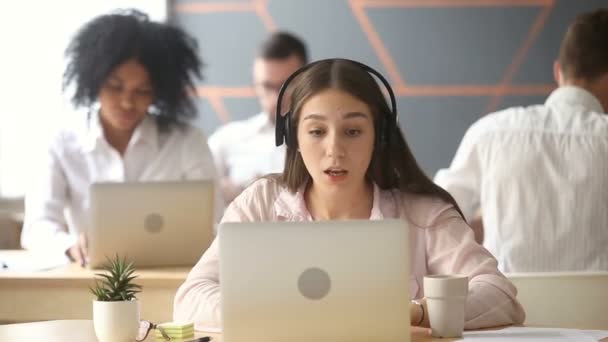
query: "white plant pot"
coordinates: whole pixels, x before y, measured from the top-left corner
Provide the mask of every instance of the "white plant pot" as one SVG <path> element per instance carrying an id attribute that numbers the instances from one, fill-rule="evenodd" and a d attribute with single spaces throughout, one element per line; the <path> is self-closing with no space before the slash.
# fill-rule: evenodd
<path id="1" fill-rule="evenodd" d="M 125 301 L 117 301 L 113 302 L 99 301 L 93 300 L 93 321 L 95 333 L 100 342 L 133 342 L 137 337 L 139 329 L 140 316 L 139 311 L 139 300 Z"/>

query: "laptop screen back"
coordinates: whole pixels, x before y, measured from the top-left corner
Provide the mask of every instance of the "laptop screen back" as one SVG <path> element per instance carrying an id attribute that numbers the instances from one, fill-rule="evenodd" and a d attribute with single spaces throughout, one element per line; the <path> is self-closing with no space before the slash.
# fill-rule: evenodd
<path id="1" fill-rule="evenodd" d="M 223 342 L 253 341 L 410 341 L 409 300 L 409 252 L 407 223 L 399 220 L 379 221 L 334 221 L 299 223 L 226 223 L 219 227 L 220 259 L 220 281 L 222 304 Z"/>
<path id="2" fill-rule="evenodd" d="M 112 183 L 96 183 L 91 186 L 90 228 L 87 234 L 89 242 L 89 266 L 96 269 L 106 262 L 106 257 L 117 255 L 128 258 L 138 267 L 153 266 L 193 266 L 212 242 L 214 235 L 213 225 L 214 217 L 214 185 L 212 181 L 176 181 L 170 182 Z"/>

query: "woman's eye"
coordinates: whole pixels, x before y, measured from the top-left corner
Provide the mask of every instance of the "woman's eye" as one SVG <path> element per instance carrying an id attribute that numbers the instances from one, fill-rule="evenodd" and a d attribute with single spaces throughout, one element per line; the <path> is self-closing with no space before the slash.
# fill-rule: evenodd
<path id="1" fill-rule="evenodd" d="M 311 129 L 313 130 L 309 130 L 309 134 L 316 137 L 321 136 L 323 133 L 323 131 L 319 129 Z"/>
<path id="2" fill-rule="evenodd" d="M 347 136 L 353 137 L 358 136 L 361 132 L 361 130 L 357 129 L 347 129 L 346 132 Z"/>

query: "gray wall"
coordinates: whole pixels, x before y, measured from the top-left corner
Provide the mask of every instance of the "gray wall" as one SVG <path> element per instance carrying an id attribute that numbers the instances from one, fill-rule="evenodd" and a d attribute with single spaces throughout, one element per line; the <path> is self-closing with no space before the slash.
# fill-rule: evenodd
<path id="1" fill-rule="evenodd" d="M 193 34 L 199 41 L 201 55 L 206 65 L 198 103 L 200 114 L 198 125 L 209 135 L 223 122 L 245 118 L 259 111 L 251 86 L 251 66 L 257 45 L 272 29 L 288 30 L 302 37 L 308 43 L 311 60 L 332 57 L 343 57 L 359 60 L 377 69 L 389 78 L 398 96 L 399 122 L 415 155 L 426 172 L 432 176 L 439 168 L 448 166 L 465 131 L 474 121 L 489 112 L 507 107 L 542 102 L 553 88 L 552 65 L 567 25 L 578 13 L 608 5 L 608 0 L 490 0 L 471 5 L 471 1 L 451 0 L 398 0 L 379 2 L 371 0 L 290 0 L 192 1 L 176 0 L 171 2 L 171 20 Z"/>

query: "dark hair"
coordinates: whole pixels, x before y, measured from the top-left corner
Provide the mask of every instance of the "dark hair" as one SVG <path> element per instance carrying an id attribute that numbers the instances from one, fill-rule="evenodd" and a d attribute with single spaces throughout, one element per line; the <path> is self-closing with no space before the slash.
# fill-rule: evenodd
<path id="1" fill-rule="evenodd" d="M 608 72 L 608 9 L 604 8 L 578 15 L 573 23 L 569 26 L 561 45 L 558 60 L 562 71 L 565 77 L 571 79 L 580 79 L 588 81 L 592 81 Z"/>
<path id="2" fill-rule="evenodd" d="M 146 14 L 135 10 L 123 10 L 114 13 L 97 17 L 83 26 L 74 37 L 65 52 L 68 63 L 63 78 L 64 91 L 71 83 L 75 83 L 75 92 L 72 97 L 72 103 L 76 106 L 90 106 L 97 101 L 100 89 L 111 72 L 119 65 L 131 59 L 136 59 L 150 74 L 154 95 L 155 117 L 161 128 L 196 117 L 197 112 L 189 93 L 194 87 L 194 78 L 201 78 L 200 68 L 202 64 L 198 54 L 197 41 L 180 29 L 163 23 L 151 22 Z"/>
<path id="3" fill-rule="evenodd" d="M 308 63 L 308 56 L 306 47 L 302 40 L 292 34 L 285 32 L 275 32 L 262 42 L 259 48 L 258 56 L 264 59 L 278 59 L 280 60 L 288 58 L 294 55 L 298 57 L 302 61 L 302 65 Z"/>
<path id="4" fill-rule="evenodd" d="M 381 117 L 390 115 L 390 108 L 379 86 L 373 77 L 359 66 L 346 60 L 329 60 L 318 63 L 296 77 L 289 86 L 292 118 L 292 133 L 296 143 L 287 147 L 284 170 L 280 180 L 294 193 L 311 177 L 306 168 L 301 155 L 297 150 L 297 131 L 301 108 L 308 99 L 324 90 L 331 88 L 338 89 L 346 92 L 368 105 L 374 116 L 374 127 L 377 135 Z M 382 189 L 397 189 L 404 192 L 437 197 L 453 205 L 460 214 L 463 215 L 456 202 L 450 194 L 430 180 L 418 165 L 403 135 L 395 121 L 386 126 L 388 130 L 384 133 L 387 137 L 387 142 L 383 147 L 380 143 L 375 143 L 370 164 L 366 173 L 367 177 Z"/>

